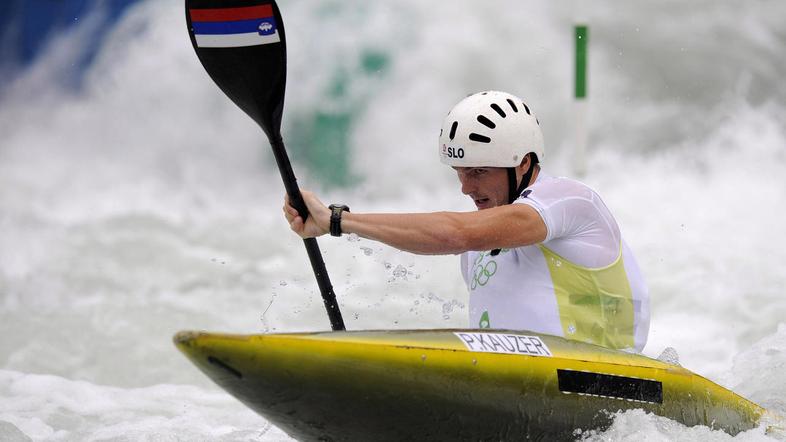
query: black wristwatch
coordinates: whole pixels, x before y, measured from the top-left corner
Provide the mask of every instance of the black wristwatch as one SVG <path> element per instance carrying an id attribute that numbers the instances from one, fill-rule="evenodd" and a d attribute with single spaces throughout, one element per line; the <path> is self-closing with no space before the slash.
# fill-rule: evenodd
<path id="1" fill-rule="evenodd" d="M 349 212 L 350 208 L 346 205 L 332 204 L 328 207 L 331 211 L 330 222 L 330 234 L 333 236 L 339 237 L 342 235 L 341 224 L 341 217 L 343 211 Z"/>

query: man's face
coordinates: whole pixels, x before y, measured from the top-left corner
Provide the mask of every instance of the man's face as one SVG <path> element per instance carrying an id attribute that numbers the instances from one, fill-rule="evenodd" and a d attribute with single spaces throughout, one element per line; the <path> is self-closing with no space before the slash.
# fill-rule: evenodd
<path id="1" fill-rule="evenodd" d="M 505 168 L 489 167 L 453 167 L 457 174 L 462 186 L 462 193 L 472 198 L 476 206 L 480 210 L 500 206 L 507 203 L 508 194 L 507 173 Z"/>

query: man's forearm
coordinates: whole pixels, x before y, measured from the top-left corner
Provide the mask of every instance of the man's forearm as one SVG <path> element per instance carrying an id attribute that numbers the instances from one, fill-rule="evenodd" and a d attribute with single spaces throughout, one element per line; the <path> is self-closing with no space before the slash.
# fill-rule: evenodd
<path id="1" fill-rule="evenodd" d="M 342 222 L 342 232 L 347 233 L 354 233 L 362 237 L 382 242 L 396 248 L 418 254 L 454 254 L 461 253 L 467 250 L 467 243 L 459 221 L 460 213 L 446 212 L 402 214 L 369 214 L 345 213 Z"/>

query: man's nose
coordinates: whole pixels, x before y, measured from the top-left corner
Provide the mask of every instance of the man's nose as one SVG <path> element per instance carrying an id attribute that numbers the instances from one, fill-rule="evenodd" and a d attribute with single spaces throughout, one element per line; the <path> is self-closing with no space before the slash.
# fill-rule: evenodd
<path id="1" fill-rule="evenodd" d="M 475 187 L 473 183 L 472 184 L 472 180 L 468 179 L 464 176 L 459 175 L 459 179 L 461 183 L 461 190 L 463 194 L 468 195 L 473 191 Z"/>

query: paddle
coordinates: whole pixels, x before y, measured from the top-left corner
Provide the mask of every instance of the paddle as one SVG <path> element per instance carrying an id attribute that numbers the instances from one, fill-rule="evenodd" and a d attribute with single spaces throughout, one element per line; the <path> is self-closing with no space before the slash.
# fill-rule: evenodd
<path id="1" fill-rule="evenodd" d="M 286 44 L 282 17 L 274 0 L 186 0 L 185 4 L 187 25 L 192 44 L 200 61 L 212 79 L 229 98 L 262 127 L 269 140 L 289 199 L 305 221 L 309 214 L 296 181 L 280 132 L 286 80 Z M 316 239 L 310 238 L 304 242 L 333 330 L 345 330 L 344 323 Z"/>

